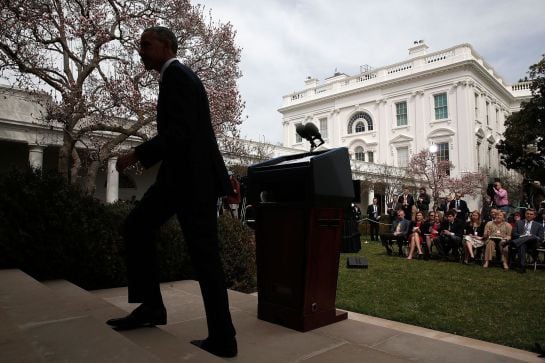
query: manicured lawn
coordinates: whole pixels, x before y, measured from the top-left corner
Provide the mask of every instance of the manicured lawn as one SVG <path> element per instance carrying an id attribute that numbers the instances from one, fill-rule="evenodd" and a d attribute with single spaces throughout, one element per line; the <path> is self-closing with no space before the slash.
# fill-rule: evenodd
<path id="1" fill-rule="evenodd" d="M 383 247 L 378 242 L 370 242 L 362 245 L 362 250 L 357 254 L 341 254 L 336 307 L 351 311 L 428 328 L 532 351 L 536 342 L 545 346 L 545 270 L 541 269 L 534 273 L 532 266 L 525 275 L 513 271 L 506 272 L 495 266 L 484 270 L 480 265 L 472 264 L 468 266 L 453 262 L 414 260 L 410 261 L 396 256 L 387 256 Z M 369 259 L 369 269 L 346 269 L 346 258 L 351 255 L 363 256 Z"/>

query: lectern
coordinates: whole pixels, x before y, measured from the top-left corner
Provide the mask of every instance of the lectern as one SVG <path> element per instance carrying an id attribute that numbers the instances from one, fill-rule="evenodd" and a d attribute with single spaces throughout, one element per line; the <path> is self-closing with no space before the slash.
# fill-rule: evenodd
<path id="1" fill-rule="evenodd" d="M 344 210 L 354 198 L 354 194 L 347 148 L 337 148 L 330 150 L 286 156 L 251 166 L 248 171 L 248 200 L 256 207 L 256 241 L 258 292 L 258 318 L 301 331 L 307 331 L 345 319 L 348 313 L 335 310 L 335 302 Z"/>

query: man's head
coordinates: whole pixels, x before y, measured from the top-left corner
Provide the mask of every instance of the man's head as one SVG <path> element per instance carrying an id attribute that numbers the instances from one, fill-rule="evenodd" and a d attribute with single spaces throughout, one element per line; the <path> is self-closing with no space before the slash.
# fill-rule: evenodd
<path id="1" fill-rule="evenodd" d="M 455 197 L 456 199 L 460 199 L 461 197 L 461 192 L 455 192 Z"/>
<path id="2" fill-rule="evenodd" d="M 399 220 L 400 220 L 404 219 L 405 215 L 405 214 L 403 210 L 399 210 L 397 213 L 397 216 Z"/>
<path id="3" fill-rule="evenodd" d="M 449 209 L 446 214 L 447 216 L 448 221 L 451 223 L 453 222 L 455 218 L 457 213 L 454 209 Z"/>
<path id="4" fill-rule="evenodd" d="M 145 29 L 141 36 L 139 54 L 146 70 L 155 70 L 160 72 L 163 65 L 167 60 L 176 56 L 178 46 L 176 36 L 168 28 L 157 26 Z"/>
<path id="5" fill-rule="evenodd" d="M 431 211 L 428 215 L 429 220 L 432 221 L 435 219 L 435 212 Z"/>
<path id="6" fill-rule="evenodd" d="M 377 198 L 373 198 L 373 204 L 377 204 L 378 203 L 378 199 Z"/>
<path id="7" fill-rule="evenodd" d="M 405 187 L 404 186 L 403 193 L 404 195 L 408 195 L 409 193 L 409 188 Z"/>
<path id="8" fill-rule="evenodd" d="M 528 221 L 533 221 L 535 219 L 536 215 L 536 213 L 534 209 L 532 208 L 527 208 L 525 212 L 525 219 Z"/>
<path id="9" fill-rule="evenodd" d="M 424 188 L 420 188 L 420 192 L 421 194 L 425 194 L 426 193 L 426 189 Z"/>
<path id="10" fill-rule="evenodd" d="M 495 216 L 498 213 L 498 209 L 494 208 L 492 208 L 490 212 L 490 215 L 493 220 Z"/>

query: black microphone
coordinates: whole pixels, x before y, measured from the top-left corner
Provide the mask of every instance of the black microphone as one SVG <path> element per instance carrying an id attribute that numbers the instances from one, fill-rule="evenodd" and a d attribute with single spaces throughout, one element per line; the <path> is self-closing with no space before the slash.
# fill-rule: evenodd
<path id="1" fill-rule="evenodd" d="M 296 130 L 297 134 L 303 138 L 303 139 L 308 140 L 310 141 L 305 126 L 306 125 L 300 124 L 296 126 Z"/>
<path id="2" fill-rule="evenodd" d="M 320 145 L 324 143 L 324 140 L 323 140 L 319 131 L 317 127 L 314 123 L 310 122 L 304 125 L 305 133 L 310 137 L 306 139 L 312 143 L 314 139 L 315 140 L 320 140 L 321 144 Z"/>

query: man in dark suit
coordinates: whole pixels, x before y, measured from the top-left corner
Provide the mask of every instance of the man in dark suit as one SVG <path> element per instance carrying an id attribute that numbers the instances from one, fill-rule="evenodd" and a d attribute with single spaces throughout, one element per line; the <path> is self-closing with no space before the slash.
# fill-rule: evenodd
<path id="1" fill-rule="evenodd" d="M 223 269 L 218 247 L 216 203 L 218 197 L 228 194 L 231 189 L 227 172 L 214 135 L 206 91 L 196 74 L 176 60 L 177 39 L 169 29 L 162 27 L 153 27 L 145 30 L 141 36 L 139 53 L 146 70 L 160 72 L 157 108 L 157 135 L 118 158 L 117 169 L 121 171 L 137 162 L 148 168 L 162 161 L 156 180 L 129 215 L 124 225 L 124 236 L 127 252 L 127 262 L 129 303 L 142 303 L 129 316 L 108 320 L 108 324 L 119 330 L 137 328 L 143 326 L 166 324 L 166 313 L 159 286 L 154 235 L 162 224 L 175 214 L 181 225 L 190 256 L 199 281 L 207 319 L 208 338 L 190 342 L 213 354 L 223 357 L 233 357 L 238 353 L 235 332 L 231 319 Z"/>
<path id="2" fill-rule="evenodd" d="M 404 187 L 403 194 L 399 196 L 398 201 L 404 211 L 405 217 L 408 221 L 412 219 L 412 208 L 415 203 L 413 196 L 409 193 L 409 189 Z"/>
<path id="3" fill-rule="evenodd" d="M 457 213 L 456 218 L 464 222 L 464 224 L 467 220 L 469 213 L 469 209 L 467 206 L 467 202 L 461 199 L 461 195 L 460 191 L 455 193 L 455 198 L 449 202 L 449 209 L 454 209 Z"/>
<path id="4" fill-rule="evenodd" d="M 401 258 L 403 255 L 402 249 L 403 243 L 407 238 L 411 222 L 405 218 L 404 211 L 401 209 L 397 211 L 397 218 L 392 225 L 391 232 L 379 235 L 383 245 L 386 249 L 388 255 L 392 255 L 392 250 L 391 246 L 393 241 L 395 240 L 398 246 L 398 254 Z"/>
<path id="5" fill-rule="evenodd" d="M 418 196 L 416 203 L 418 210 L 426 214 L 429 210 L 430 198 L 426 191 L 426 188 L 422 187 Z"/>
<path id="6" fill-rule="evenodd" d="M 444 259 L 448 258 L 449 251 L 452 250 L 452 253 L 455 258 L 459 258 L 459 248 L 463 239 L 464 229 L 464 224 L 461 220 L 456 218 L 457 213 L 453 208 L 446 212 L 446 220 L 441 225 L 439 231 L 439 236 L 434 240 L 434 244 L 437 246 L 440 257 Z"/>
<path id="7" fill-rule="evenodd" d="M 525 219 L 517 221 L 513 230 L 510 245 L 516 248 L 520 261 L 520 272 L 525 273 L 526 257 L 526 249 L 530 250 L 534 252 L 544 238 L 544 230 L 541 223 L 534 221 L 536 214 L 534 208 L 528 208 L 525 213 Z M 507 246 L 503 251 L 504 259 L 506 254 Z M 537 259 L 537 256 L 533 257 Z"/>
<path id="8" fill-rule="evenodd" d="M 367 207 L 367 211 L 368 219 L 370 226 L 370 235 L 372 241 L 378 241 L 379 231 L 379 222 L 381 214 L 380 210 L 380 206 L 378 204 L 378 199 L 373 197 L 373 203 Z"/>

